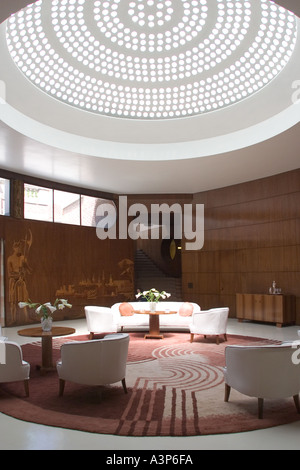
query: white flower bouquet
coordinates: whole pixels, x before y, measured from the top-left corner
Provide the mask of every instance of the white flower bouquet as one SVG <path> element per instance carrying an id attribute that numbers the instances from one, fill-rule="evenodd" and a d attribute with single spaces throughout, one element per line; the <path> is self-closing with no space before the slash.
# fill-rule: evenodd
<path id="1" fill-rule="evenodd" d="M 141 292 L 137 294 L 136 293 L 136 298 L 143 297 L 149 302 L 157 302 L 161 299 L 165 299 L 171 296 L 171 294 L 164 291 L 160 292 L 156 289 L 154 288 L 150 289 L 151 290 Z"/>
<path id="2" fill-rule="evenodd" d="M 52 314 L 57 310 L 61 310 L 65 308 L 66 307 L 71 309 L 72 305 L 68 303 L 68 301 L 64 299 L 56 299 L 53 305 L 49 302 L 43 303 L 44 304 L 38 303 L 33 303 L 32 301 L 28 300 L 28 302 L 19 302 L 18 307 L 23 308 L 27 306 L 34 309 L 37 314 L 42 316 L 42 318 L 47 318 L 52 317 Z"/>

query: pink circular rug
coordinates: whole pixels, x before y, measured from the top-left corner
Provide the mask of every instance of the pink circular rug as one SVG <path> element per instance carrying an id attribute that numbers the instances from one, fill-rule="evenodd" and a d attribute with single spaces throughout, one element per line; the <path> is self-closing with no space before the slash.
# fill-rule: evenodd
<path id="1" fill-rule="evenodd" d="M 225 364 L 224 356 L 225 346 L 232 344 L 277 344 L 263 339 L 228 335 L 228 341 L 216 345 L 214 338 L 197 337 L 193 343 L 189 342 L 190 335 L 186 333 L 166 333 L 163 340 L 144 339 L 144 333 L 130 333 L 130 339 L 126 379 L 128 394 L 124 393 L 121 382 L 113 385 L 98 387 L 89 387 L 67 382 L 63 397 L 58 396 L 58 377 L 56 371 L 41 375 L 36 366 L 40 363 L 41 353 L 40 341 L 22 346 L 24 359 L 31 364 L 30 396 L 26 399 L 22 382 L 5 384 L 0 384 L 0 412 L 22 420 L 52 426 L 97 433 L 125 436 L 189 436 L 240 432 L 266 428 L 299 420 L 292 398 L 280 400 L 265 400 L 264 419 L 257 419 L 257 399 L 248 397 L 232 389 L 229 402 L 224 402 L 224 391 L 223 368 Z M 86 336 L 65 339 L 59 337 L 53 341 L 53 354 L 55 362 L 59 358 L 61 343 L 72 340 L 87 340 Z"/>

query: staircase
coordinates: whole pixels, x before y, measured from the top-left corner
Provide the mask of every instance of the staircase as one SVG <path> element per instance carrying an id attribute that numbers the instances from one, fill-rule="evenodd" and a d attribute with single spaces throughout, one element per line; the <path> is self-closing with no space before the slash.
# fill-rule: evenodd
<path id="1" fill-rule="evenodd" d="M 181 284 L 181 278 L 168 277 L 151 259 L 143 250 L 137 250 L 135 256 L 135 283 L 136 289 L 139 288 L 143 291 L 144 290 L 148 290 L 152 288 L 155 288 L 160 291 L 164 290 L 171 294 L 170 301 L 182 301 Z"/>

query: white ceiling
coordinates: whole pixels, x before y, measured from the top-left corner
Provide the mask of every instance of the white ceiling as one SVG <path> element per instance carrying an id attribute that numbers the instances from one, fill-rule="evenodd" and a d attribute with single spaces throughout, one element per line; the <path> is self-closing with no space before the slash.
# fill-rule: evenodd
<path id="1" fill-rule="evenodd" d="M 14 113 L 2 106 L 2 120 L 0 124 L 0 168 L 78 186 L 121 194 L 145 193 L 193 193 L 243 182 L 294 169 L 299 167 L 299 137 L 300 105 L 291 106 L 292 82 L 300 78 L 300 64 L 293 60 L 289 67 L 261 93 L 221 113 L 215 112 L 199 117 L 165 121 L 147 122 L 106 118 L 93 122 L 92 115 L 65 105 L 57 108 L 57 100 L 50 101 L 50 108 L 55 101 L 55 109 L 46 116 L 37 115 L 47 109 L 44 105 L 48 99 L 45 94 L 33 97 L 26 92 L 29 82 L 22 83 L 23 89 L 18 81 L 8 80 L 8 67 L 2 68 L 0 78 L 11 87 L 18 84 L 12 100 Z M 1 0 L 0 11 L 0 22 L 10 13 L 32 2 L 28 0 Z M 300 16 L 300 0 L 281 0 L 276 2 Z M 24 118 L 25 113 L 30 115 L 30 121 Z M 30 112 L 25 111 L 29 104 Z M 299 51 L 293 57 L 299 57 Z"/>

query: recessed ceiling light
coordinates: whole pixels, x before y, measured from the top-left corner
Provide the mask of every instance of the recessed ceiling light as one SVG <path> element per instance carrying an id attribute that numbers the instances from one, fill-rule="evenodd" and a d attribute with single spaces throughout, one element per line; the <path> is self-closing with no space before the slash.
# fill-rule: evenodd
<path id="1" fill-rule="evenodd" d="M 287 64 L 293 53 L 297 36 L 297 21 L 293 14 L 268 0 L 237 1 L 219 0 L 132 0 L 128 3 L 121 0 L 57 0 L 47 1 L 39 0 L 9 18 L 7 25 L 7 44 L 14 62 L 29 80 L 47 94 L 68 104 L 92 112 L 111 116 L 144 119 L 163 119 L 187 116 L 214 111 L 241 101 L 257 92 L 275 78 Z M 80 73 L 81 77 L 74 90 L 71 85 Z M 178 99 L 178 87 L 180 87 L 180 99 Z"/>

